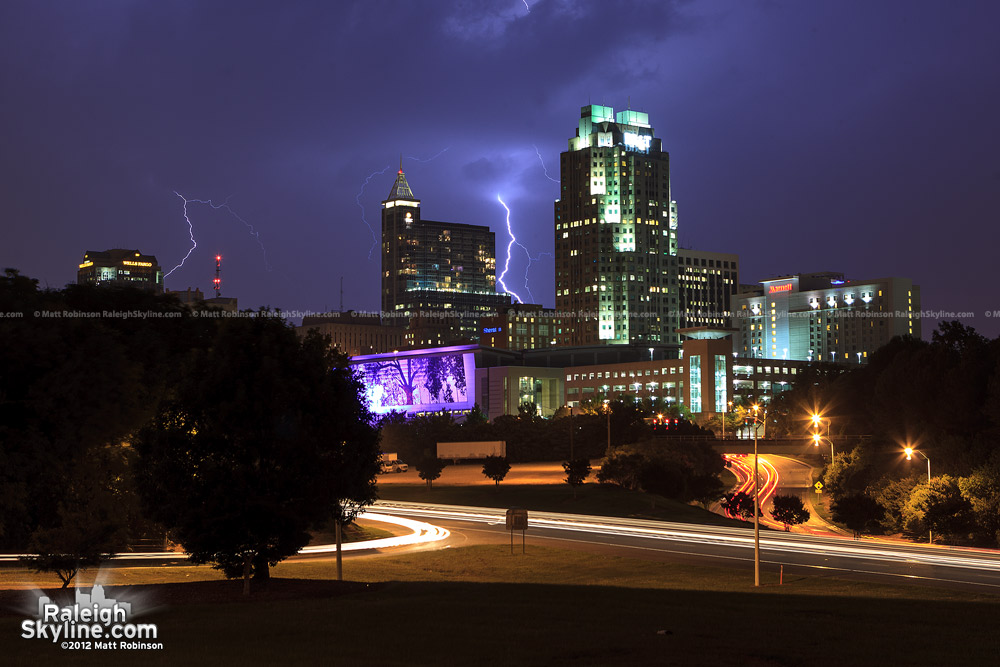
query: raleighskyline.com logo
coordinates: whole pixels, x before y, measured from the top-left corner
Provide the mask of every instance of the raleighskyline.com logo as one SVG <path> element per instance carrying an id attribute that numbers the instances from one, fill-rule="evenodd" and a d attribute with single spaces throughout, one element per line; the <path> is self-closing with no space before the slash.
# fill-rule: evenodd
<path id="1" fill-rule="evenodd" d="M 160 650 L 164 645 L 158 641 L 158 629 L 156 624 L 138 624 L 129 622 L 132 612 L 132 604 L 105 597 L 102 585 L 94 585 L 90 594 L 77 587 L 75 594 L 75 603 L 61 606 L 46 596 L 39 596 L 36 618 L 21 621 L 21 638 L 26 639 L 38 639 L 60 644 L 61 648 L 71 650 Z"/>

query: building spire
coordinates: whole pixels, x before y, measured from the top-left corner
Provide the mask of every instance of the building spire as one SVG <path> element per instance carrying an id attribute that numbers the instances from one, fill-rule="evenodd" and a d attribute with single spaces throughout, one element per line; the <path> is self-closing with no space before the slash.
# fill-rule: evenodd
<path id="1" fill-rule="evenodd" d="M 407 181 L 404 173 L 402 169 L 402 156 L 400 159 L 400 168 L 398 172 L 397 177 L 386 201 L 403 200 L 418 201 L 414 195 Z"/>

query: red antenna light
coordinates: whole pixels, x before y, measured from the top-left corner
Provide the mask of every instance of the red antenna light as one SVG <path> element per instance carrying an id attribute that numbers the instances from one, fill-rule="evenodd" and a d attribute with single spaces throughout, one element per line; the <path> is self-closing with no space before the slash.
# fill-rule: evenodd
<path id="1" fill-rule="evenodd" d="M 214 285 L 215 295 L 217 299 L 221 294 L 221 254 L 217 254 L 215 258 L 216 260 L 216 264 L 215 277 L 213 281 Z"/>

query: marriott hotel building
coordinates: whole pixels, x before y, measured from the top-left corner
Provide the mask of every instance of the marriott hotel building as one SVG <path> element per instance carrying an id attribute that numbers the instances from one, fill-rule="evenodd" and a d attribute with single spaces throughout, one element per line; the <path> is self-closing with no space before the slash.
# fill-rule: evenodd
<path id="1" fill-rule="evenodd" d="M 734 298 L 735 323 L 739 330 L 736 352 L 740 357 L 847 363 L 865 363 L 871 354 L 896 336 L 908 335 L 920 338 L 920 292 L 910 279 L 890 278 L 863 280 L 846 280 L 841 273 L 813 273 L 791 275 L 763 281 L 760 288 L 742 292 Z"/>

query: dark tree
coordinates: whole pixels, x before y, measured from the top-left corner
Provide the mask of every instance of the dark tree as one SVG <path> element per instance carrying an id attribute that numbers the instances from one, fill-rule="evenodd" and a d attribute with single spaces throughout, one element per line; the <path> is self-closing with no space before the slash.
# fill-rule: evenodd
<path id="1" fill-rule="evenodd" d="M 770 513 L 773 519 L 778 522 L 784 524 L 786 532 L 790 530 L 790 526 L 797 525 L 807 522 L 810 518 L 810 513 L 805 508 L 801 498 L 793 495 L 775 495 L 772 500 L 772 508 Z"/>
<path id="2" fill-rule="evenodd" d="M 592 469 L 589 459 L 585 458 L 579 458 L 563 462 L 562 465 L 566 474 L 566 482 L 572 487 L 575 499 L 577 492 L 577 487 L 582 485 L 589 476 Z"/>
<path id="3" fill-rule="evenodd" d="M 378 433 L 370 424 L 372 418 L 361 399 L 362 387 L 346 364 L 347 358 L 329 349 L 327 341 L 315 334 L 299 338 L 293 329 L 267 311 L 221 322 L 210 350 L 195 353 L 182 371 L 180 387 L 151 425 L 141 431 L 136 443 L 145 505 L 151 514 L 169 528 L 195 563 L 211 563 L 230 577 L 244 577 L 244 593 L 248 593 L 251 572 L 266 579 L 268 568 L 307 545 L 311 528 L 338 516 L 345 501 L 363 505 L 374 500 L 374 481 L 379 465 Z"/>
<path id="4" fill-rule="evenodd" d="M 853 531 L 856 538 L 863 534 L 877 531 L 885 511 L 881 504 L 870 496 L 862 493 L 857 493 L 840 497 L 831 503 L 831 515 L 834 521 L 842 524 Z"/>
<path id="5" fill-rule="evenodd" d="M 639 483 L 642 490 L 651 495 L 651 504 L 655 509 L 655 495 L 673 499 L 678 499 L 685 494 L 685 472 L 680 466 L 673 462 L 660 458 L 645 460 L 639 472 Z"/>
<path id="6" fill-rule="evenodd" d="M 506 476 L 510 470 L 511 466 L 507 458 L 503 456 L 489 455 L 484 460 L 482 471 L 487 478 L 493 479 L 497 486 Z"/>
<path id="7" fill-rule="evenodd" d="M 444 468 L 448 464 L 443 460 L 432 455 L 428 455 L 417 460 L 415 464 L 419 477 L 426 481 L 428 488 L 432 488 L 432 482 L 439 478 Z"/>
<path id="8" fill-rule="evenodd" d="M 646 460 L 642 454 L 626 452 L 615 452 L 604 459 L 602 466 L 597 475 L 598 482 L 604 484 L 614 484 L 630 490 L 636 490 L 640 488 L 640 476 Z"/>
<path id="9" fill-rule="evenodd" d="M 754 517 L 754 507 L 755 503 L 752 495 L 742 492 L 735 492 L 730 494 L 725 495 L 720 503 L 723 509 L 732 515 L 741 518 L 747 522 Z M 758 507 L 758 516 L 763 516 Z"/>
<path id="10" fill-rule="evenodd" d="M 130 508 L 134 506 L 129 487 L 122 481 L 128 476 L 124 447 L 118 445 L 95 448 L 79 458 L 73 476 L 65 479 L 54 520 L 35 530 L 30 539 L 29 548 L 35 555 L 22 559 L 36 571 L 55 572 L 62 581 L 62 587 L 66 588 L 81 568 L 97 566 L 127 547 Z"/>

